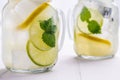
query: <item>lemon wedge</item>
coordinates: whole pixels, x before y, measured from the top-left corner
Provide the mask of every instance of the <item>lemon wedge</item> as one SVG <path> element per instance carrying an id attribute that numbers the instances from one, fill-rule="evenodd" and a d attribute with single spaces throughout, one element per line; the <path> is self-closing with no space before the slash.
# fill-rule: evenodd
<path id="1" fill-rule="evenodd" d="M 75 45 L 76 47 L 75 48 L 77 52 L 79 55 L 94 56 L 106 56 L 111 54 L 112 50 L 112 46 L 110 41 L 103 39 L 91 36 L 83 33 L 78 33 L 80 34 L 75 34 Z"/>
<path id="2" fill-rule="evenodd" d="M 28 25 L 30 25 L 35 18 L 44 10 L 46 9 L 44 8 L 46 8 L 50 5 L 46 3 L 44 3 L 42 4 L 35 9 L 26 19 L 25 21 L 24 21 L 19 25 L 17 27 L 18 30 L 24 29 L 28 27 Z"/>

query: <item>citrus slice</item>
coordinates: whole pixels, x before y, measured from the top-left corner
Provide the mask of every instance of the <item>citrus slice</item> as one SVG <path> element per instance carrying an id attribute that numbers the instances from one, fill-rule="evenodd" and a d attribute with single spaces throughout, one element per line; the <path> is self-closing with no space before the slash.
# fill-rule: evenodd
<path id="1" fill-rule="evenodd" d="M 34 23 L 29 29 L 30 40 L 33 44 L 34 46 L 40 50 L 48 50 L 52 48 L 49 46 L 43 41 L 42 37 L 44 32 L 40 27 L 39 23 L 37 21 L 35 22 Z"/>
<path id="2" fill-rule="evenodd" d="M 50 49 L 52 50 L 46 51 L 41 51 L 34 46 L 30 41 L 28 41 L 26 49 L 27 49 L 28 56 L 29 56 L 32 62 L 39 66 L 48 66 L 54 64 L 55 60 L 56 62 L 57 56 L 57 51 L 59 51 L 55 48 Z"/>
<path id="3" fill-rule="evenodd" d="M 52 18 L 53 18 L 54 23 L 56 24 L 56 20 L 57 22 L 56 18 L 56 14 L 57 14 L 55 10 L 55 9 L 50 6 L 47 7 L 47 8 L 38 15 L 32 23 L 29 28 L 29 32 L 30 40 L 36 48 L 40 49 L 41 50 L 49 50 L 53 47 L 51 47 L 44 42 L 43 38 L 43 34 L 45 31 L 41 28 L 40 21 L 44 21 L 49 19 Z M 46 25 L 48 25 L 47 23 Z"/>
<path id="4" fill-rule="evenodd" d="M 76 48 L 75 48 L 78 54 L 82 55 L 93 56 L 106 56 L 111 54 L 112 50 L 111 42 L 107 40 L 95 37 L 85 34 L 81 33 L 79 34 L 75 34 L 75 42 Z"/>
<path id="5" fill-rule="evenodd" d="M 88 8 L 89 11 L 91 15 L 90 21 L 92 20 L 96 21 L 102 28 L 103 22 L 103 17 L 101 13 L 96 9 L 94 9 Z M 81 20 L 80 15 L 79 15 L 77 19 L 77 25 L 79 30 L 84 33 L 90 34 L 91 33 L 88 29 L 88 22 L 84 21 Z"/>
<path id="6" fill-rule="evenodd" d="M 40 6 L 39 6 L 27 17 L 25 21 L 24 21 L 19 25 L 18 25 L 17 29 L 19 30 L 20 29 L 24 29 L 28 27 L 28 25 L 30 25 L 35 18 L 46 8 L 50 5 L 46 3 L 42 3 L 44 4 L 40 4 Z"/>

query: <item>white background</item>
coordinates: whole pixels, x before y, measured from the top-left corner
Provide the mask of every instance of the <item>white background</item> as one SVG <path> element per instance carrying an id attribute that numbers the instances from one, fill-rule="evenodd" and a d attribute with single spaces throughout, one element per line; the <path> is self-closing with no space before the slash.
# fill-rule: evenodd
<path id="1" fill-rule="evenodd" d="M 34 74 L 25 74 L 13 73 L 6 70 L 2 62 L 1 55 L 1 26 L 0 28 L 0 80 L 120 80 L 120 55 L 118 50 L 118 52 L 114 58 L 106 60 L 90 61 L 86 60 L 82 60 L 78 59 L 73 49 L 73 44 L 72 40 L 69 39 L 68 34 L 66 29 L 66 34 L 63 48 L 62 49 L 59 53 L 59 56 L 58 61 L 56 65 L 53 69 L 52 71 L 46 73 Z M 55 0 L 56 6 L 64 11 L 64 12 L 67 17 L 68 13 L 67 13 L 69 9 L 69 8 L 73 7 L 76 4 L 77 0 Z M 4 4 L 5 0 L 0 0 L 0 11 L 1 13 L 2 7 Z M 117 0 L 116 2 L 120 5 L 120 1 Z M 1 14 L 0 13 L 0 18 L 1 18 Z"/>

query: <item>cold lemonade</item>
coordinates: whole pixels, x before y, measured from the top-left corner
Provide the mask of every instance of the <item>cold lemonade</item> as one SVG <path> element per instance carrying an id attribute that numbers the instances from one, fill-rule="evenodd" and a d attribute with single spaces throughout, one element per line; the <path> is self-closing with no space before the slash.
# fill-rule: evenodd
<path id="1" fill-rule="evenodd" d="M 116 51 L 117 49 L 117 44 L 118 38 L 117 40 L 118 32 L 117 34 L 118 24 L 118 19 L 115 15 L 115 12 L 117 12 L 117 10 L 115 6 L 111 5 L 108 6 L 109 2 L 108 4 L 106 3 L 104 4 L 98 1 L 91 0 L 93 1 L 86 0 L 84 1 L 82 0 L 80 5 L 79 3 L 75 11 L 76 17 L 75 15 L 76 22 L 75 20 L 74 36 L 74 40 L 75 50 L 78 56 L 80 56 L 87 59 L 99 59 L 103 58 L 112 57 Z"/>
<path id="2" fill-rule="evenodd" d="M 47 70 L 50 70 L 54 65 L 57 59 L 58 53 L 58 39 L 59 33 L 58 35 L 59 29 L 59 21 L 57 12 L 49 3 L 42 1 L 43 2 L 39 1 L 37 2 L 30 0 L 22 0 L 18 1 L 16 0 L 12 0 L 14 1 L 5 8 L 3 14 L 3 34 L 3 57 L 4 63 L 9 70 L 20 72 L 43 72 Z M 8 13 L 9 11 L 9 15 Z"/>

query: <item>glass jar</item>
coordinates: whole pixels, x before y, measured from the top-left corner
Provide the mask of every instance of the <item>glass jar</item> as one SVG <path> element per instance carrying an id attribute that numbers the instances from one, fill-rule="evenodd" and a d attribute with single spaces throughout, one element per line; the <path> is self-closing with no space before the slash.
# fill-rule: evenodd
<path id="1" fill-rule="evenodd" d="M 94 59 L 92 60 L 101 59 L 110 58 L 114 56 L 117 50 L 118 46 L 118 37 L 119 19 L 119 13 L 118 8 L 114 2 L 113 0 L 79 0 L 78 4 L 75 6 L 71 13 L 69 18 L 70 34 L 73 34 L 72 31 L 74 30 L 74 35 L 71 36 L 74 37 L 74 47 L 75 51 L 78 56 L 83 58 L 86 59 Z"/>
<path id="2" fill-rule="evenodd" d="M 65 21 L 63 13 L 59 10 L 53 7 L 52 2 L 48 0 L 9 0 L 3 11 L 3 26 L 2 30 L 3 34 L 3 45 L 2 43 L 3 51 L 3 60 L 6 67 L 8 69 L 12 71 L 19 72 L 35 73 L 40 72 L 50 71 L 55 64 L 57 60 L 59 51 L 62 46 L 64 38 L 64 30 L 65 32 L 64 23 Z"/>

